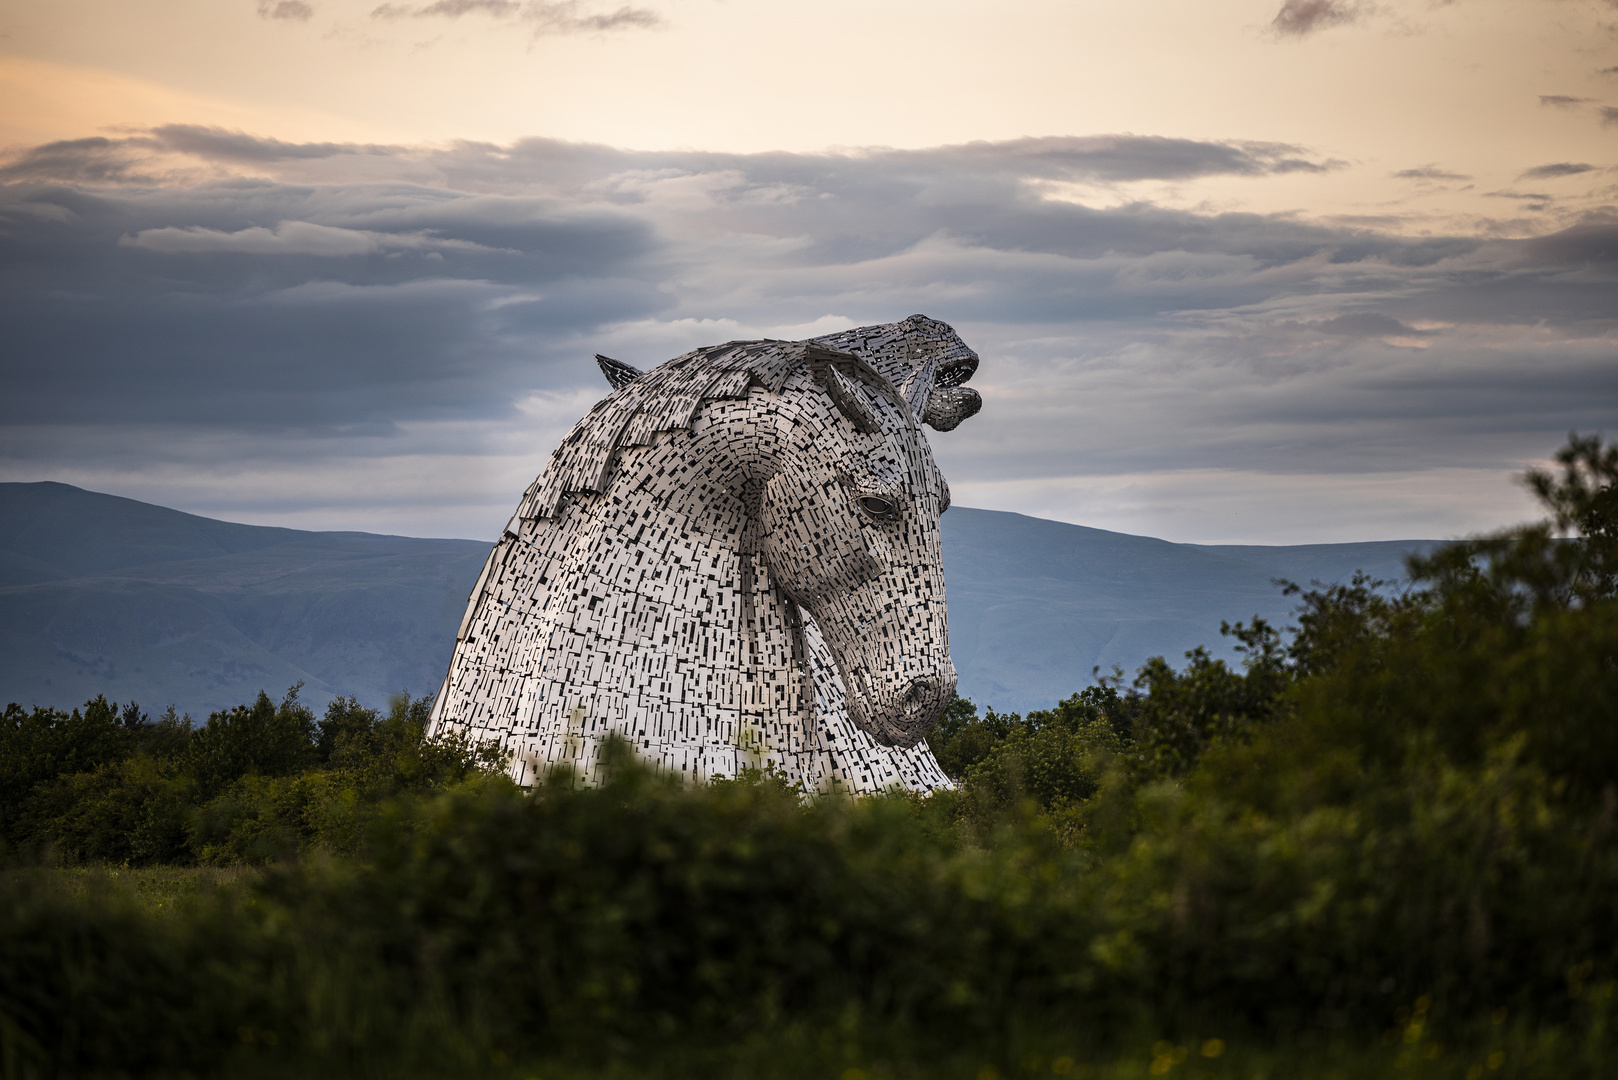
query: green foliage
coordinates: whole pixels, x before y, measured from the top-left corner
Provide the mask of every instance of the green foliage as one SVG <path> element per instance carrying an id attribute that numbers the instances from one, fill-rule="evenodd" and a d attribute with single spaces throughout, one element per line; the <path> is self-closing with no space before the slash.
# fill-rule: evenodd
<path id="1" fill-rule="evenodd" d="M 1256 1014 L 1307 1007 L 1351 1015 L 1375 1002 L 1376 987 L 1432 992 L 1450 1008 L 1476 1010 L 1508 1003 L 1555 1015 L 1574 1007 L 1566 980 L 1612 979 L 1618 965 L 1618 850 L 1613 835 L 1618 802 L 1618 604 L 1609 583 L 1615 456 L 1596 441 L 1575 439 L 1563 455 L 1563 479 L 1530 479 L 1554 511 L 1554 521 L 1452 546 L 1411 565 L 1418 589 L 1390 597 L 1365 580 L 1304 594 L 1297 635 L 1285 652 L 1257 648 L 1245 679 L 1262 673 L 1274 691 L 1226 714 L 1242 718 L 1201 747 L 1177 784 L 1156 783 L 1152 769 L 1141 769 L 1133 843 L 1107 867 L 1114 879 L 1117 952 L 1144 985 L 1193 1000 L 1218 999 Z M 1552 540 L 1557 523 L 1579 529 L 1571 540 Z M 1153 716 L 1155 686 L 1142 717 Z"/>
<path id="2" fill-rule="evenodd" d="M 405 795 L 419 795 L 464 783 L 480 775 L 504 770 L 504 755 L 492 746 L 478 745 L 458 734 L 431 740 L 424 736 L 432 699 L 396 698 L 386 715 L 362 706 L 352 698 L 332 700 L 308 748 L 321 763 L 304 771 L 281 776 L 245 775 L 201 806 L 191 817 L 190 849 L 198 860 L 211 864 L 260 863 L 314 849 L 335 853 L 354 853 L 364 845 L 370 825 L 386 800 Z"/>
<path id="3" fill-rule="evenodd" d="M 186 769 L 196 781 L 201 799 L 211 798 L 233 783 L 247 776 L 278 777 L 298 772 L 314 761 L 315 720 L 311 711 L 297 701 L 298 686 L 294 686 L 277 707 L 262 690 L 253 706 L 244 705 L 211 714 L 205 726 L 194 733 L 187 751 Z"/>
<path id="4" fill-rule="evenodd" d="M 980 719 L 972 702 L 957 697 L 929 741 L 947 773 L 963 784 L 962 807 L 979 829 L 995 816 L 1028 800 L 1040 811 L 1060 815 L 1079 806 L 1094 795 L 1117 754 L 1128 744 L 1139 699 L 1120 695 L 1114 682 L 1104 681 L 1062 700 L 1053 709 L 1000 715 L 991 709 Z"/>
<path id="5" fill-rule="evenodd" d="M 215 713 L 199 729 L 170 709 L 154 723 L 132 703 L 122 710 L 100 697 L 71 714 L 10 706 L 0 738 L 0 766 L 7 780 L 0 803 L 5 842 L 15 851 L 49 852 L 62 862 L 120 865 L 260 863 L 312 850 L 349 854 L 360 849 L 381 805 L 394 796 L 432 792 L 504 766 L 503 756 L 493 747 L 473 744 L 464 737 L 424 738 L 431 699 L 399 698 L 385 715 L 349 699 L 333 700 L 319 724 L 298 700 L 295 686 L 277 706 L 262 692 L 255 703 Z"/>
<path id="6" fill-rule="evenodd" d="M 1175 777 L 1188 773 L 1210 746 L 1220 741 L 1243 738 L 1256 726 L 1274 718 L 1279 696 L 1292 680 L 1278 631 L 1256 616 L 1251 625 L 1221 623 L 1221 633 L 1238 639 L 1238 651 L 1246 654 L 1240 674 L 1199 647 L 1186 654 L 1189 662 L 1184 672 L 1176 672 L 1161 658 L 1151 658 L 1136 676 L 1135 688 L 1146 692 L 1138 696 L 1131 764 L 1141 780 Z"/>
<path id="7" fill-rule="evenodd" d="M 55 780 L 58 776 L 87 771 L 120 759 L 131 749 L 131 733 L 121 721 L 115 705 L 100 696 L 68 715 L 55 709 L 37 707 L 30 712 L 15 703 L 7 705 L 0 730 L 0 828 L 8 845 L 17 845 L 27 840 L 23 819 L 36 784 Z"/>
<path id="8" fill-rule="evenodd" d="M 988 755 L 999 740 L 1006 737 L 1009 720 L 990 709 L 987 716 L 979 719 L 976 707 L 971 701 L 954 695 L 939 722 L 927 737 L 928 744 L 946 774 L 957 781 L 964 777 L 968 769 Z"/>
<path id="9" fill-rule="evenodd" d="M 894 1072 L 972 1076 L 1038 1059 L 1127 1057 L 1159 1076 L 1212 1042 L 1202 1075 L 1244 1075 L 1272 1038 L 1348 1040 L 1369 1076 L 1441 1061 L 1457 1080 L 1472 1063 L 1509 1046 L 1514 1068 L 1538 1059 L 1548 1075 L 1599 1075 L 1614 1062 L 1610 923 L 1589 917 L 1610 906 L 1613 868 L 1599 837 L 1557 842 L 1544 791 L 1510 761 L 1430 787 L 1414 815 L 1372 821 L 1335 809 L 1268 820 L 1191 788 L 1159 781 L 1138 794 L 1142 828 L 1126 851 L 1099 861 L 1032 818 L 1006 818 L 987 845 L 944 829 L 906 799 L 802 801 L 768 777 L 690 788 L 653 774 L 624 755 L 605 787 L 582 789 L 563 773 L 531 794 L 488 780 L 390 804 L 364 861 L 295 861 L 183 909 L 144 914 L 109 887 L 66 898 L 17 871 L 0 877 L 0 1013 L 43 1073 L 192 1071 L 209 1075 L 459 1075 L 547 1060 L 546 1074 L 590 1071 L 609 1059 L 702 1063 L 701 1048 L 736 1046 L 753 1055 L 751 1073 L 831 1075 L 884 1058 Z M 1489 933 L 1479 938 L 1474 909 L 1445 907 L 1451 891 L 1484 880 L 1489 868 L 1514 867 L 1522 884 L 1496 878 L 1502 896 L 1480 895 Z M 1210 750 L 1204 769 L 1265 750 L 1267 734 Z M 1218 1073 L 1225 1042 L 1259 1048 Z M 1528 1025 L 1509 1038 L 1486 1018 L 1507 1014 Z"/>
<path id="10" fill-rule="evenodd" d="M 178 770 L 176 761 L 147 754 L 136 754 L 89 771 L 64 775 L 36 786 L 27 817 L 29 839 L 47 840 L 69 861 L 145 865 L 186 860 L 186 832 L 192 786 Z"/>
<path id="11" fill-rule="evenodd" d="M 808 799 L 767 774 L 690 788 L 651 773 L 622 745 L 606 785 L 585 790 L 564 772 L 523 793 L 504 779 L 487 749 L 422 740 L 427 703 L 401 700 L 386 715 L 339 700 L 318 724 L 290 697 L 218 714 L 197 734 L 162 729 L 98 699 L 73 716 L 9 709 L 0 766 L 32 786 L 5 790 L 8 834 L 87 858 L 275 863 L 242 887 L 157 916 L 91 891 L 49 895 L 19 870 L 0 879 L 0 1055 L 40 1072 L 144 1071 L 461 1074 L 543 1060 L 548 1074 L 617 1061 L 695 1061 L 706 1046 L 752 1046 L 750 1075 L 779 1070 L 784 1047 L 807 1075 L 1006 1072 L 1148 1045 L 1121 1074 L 1288 1075 L 1262 1047 L 1278 1037 L 1335 1048 L 1295 1075 L 1611 1075 L 1618 969 L 1618 600 L 1613 584 L 1618 451 L 1574 436 L 1556 474 L 1530 474 L 1549 521 L 1454 545 L 1412 562 L 1415 586 L 1399 594 L 1367 578 L 1304 590 L 1290 639 L 1261 621 L 1229 627 L 1245 658 L 1235 667 L 1194 650 L 1181 671 L 1155 660 L 1128 686 L 1105 678 L 1046 711 L 1003 715 L 956 700 L 930 742 L 962 790 L 932 798 Z"/>

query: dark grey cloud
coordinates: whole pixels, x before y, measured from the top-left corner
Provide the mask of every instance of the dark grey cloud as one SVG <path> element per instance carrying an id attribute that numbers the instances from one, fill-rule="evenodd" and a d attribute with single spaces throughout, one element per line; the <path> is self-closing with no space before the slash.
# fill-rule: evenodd
<path id="1" fill-rule="evenodd" d="M 266 163 L 296 159 L 328 158 L 340 155 L 369 155 L 397 153 L 400 148 L 387 146 L 331 143 L 291 143 L 276 139 L 250 136 L 244 133 L 216 127 L 182 124 L 170 124 L 152 128 L 148 134 L 152 142 L 166 149 L 217 161 L 233 163 L 256 162 Z M 148 145 L 144 140 L 136 146 Z"/>
<path id="2" fill-rule="evenodd" d="M 983 355 L 984 415 L 937 444 L 946 468 L 981 495 L 1080 471 L 1110 475 L 1189 468 L 1337 473 L 1495 460 L 1549 450 L 1570 426 L 1595 427 L 1618 411 L 1610 376 L 1618 266 L 1618 225 L 1592 222 L 1529 242 L 1405 236 L 1278 215 L 1185 212 L 1138 201 L 1086 206 L 1083 191 L 1147 180 L 1260 175 L 1331 164 L 1296 146 L 1111 136 L 824 154 L 643 152 L 541 139 L 430 148 L 284 143 L 211 128 L 177 126 L 22 150 L 0 164 L 0 381 L 0 472 L 13 479 L 63 478 L 96 486 L 95 475 L 130 468 L 191 477 L 251 475 L 285 502 L 368 499 L 464 505 L 481 466 L 453 464 L 513 454 L 524 473 L 601 388 L 589 357 L 598 350 L 644 367 L 696 345 L 765 334 L 803 336 L 922 311 L 953 322 Z M 490 481 L 490 520 L 508 510 L 508 478 Z M 483 525 L 438 530 L 479 536 Z"/>
<path id="3" fill-rule="evenodd" d="M 1395 178 L 1421 180 L 1464 181 L 1472 179 L 1469 175 L 1455 173 L 1441 168 L 1433 164 L 1425 166 L 1397 171 L 1392 174 Z"/>
<path id="4" fill-rule="evenodd" d="M 1547 95 L 1543 94 L 1539 96 L 1539 101 L 1542 106 L 1566 108 L 1590 103 L 1592 99 L 1581 97 L 1553 94 Z"/>
<path id="5" fill-rule="evenodd" d="M 438 18 L 457 19 L 469 15 L 479 15 L 522 22 L 538 34 L 563 34 L 652 28 L 661 25 L 663 19 L 653 10 L 624 5 L 610 12 L 591 12 L 577 0 L 437 0 L 431 4 L 417 5 L 383 3 L 371 11 L 371 18 L 390 20 L 409 18 Z"/>
<path id="6" fill-rule="evenodd" d="M 1598 111 L 1604 125 L 1609 125 L 1618 124 L 1618 107 L 1605 106 L 1601 106 Z"/>
<path id="7" fill-rule="evenodd" d="M 555 334 L 655 312 L 668 304 L 645 267 L 637 265 L 657 244 L 648 224 L 618 211 L 569 207 L 549 198 L 491 199 L 399 185 L 315 187 L 259 181 L 231 181 L 177 188 L 110 190 L 18 184 L 0 190 L 0 276 L 20 366 L 6 373 L 15 390 L 0 407 L 5 422 L 108 418 L 135 407 L 131 420 L 292 429 L 360 427 L 415 416 L 488 413 L 510 407 L 488 397 L 493 386 L 542 371 L 546 352 L 509 346 L 538 324 Z"/>
<path id="8" fill-rule="evenodd" d="M 509 146 L 465 143 L 432 159 L 460 182 L 528 182 L 540 171 L 550 182 L 588 181 L 612 167 L 728 168 L 735 161 L 746 161 L 750 173 L 813 181 L 873 174 L 902 183 L 909 177 L 934 185 L 951 172 L 1018 183 L 1033 180 L 1116 183 L 1150 180 L 1187 180 L 1216 175 L 1255 176 L 1327 172 L 1347 166 L 1296 144 L 1243 140 L 1219 141 L 1132 135 L 1028 138 L 907 150 L 876 147 L 835 154 L 770 153 L 741 156 L 690 151 L 630 153 L 603 146 L 527 138 Z M 9 176 L 112 182 L 150 160 L 153 151 L 170 151 L 221 164 L 268 163 L 350 156 L 421 158 L 420 150 L 382 144 L 292 143 L 217 127 L 171 123 L 122 138 L 96 138 L 54 143 L 24 151 L 2 167 L 18 169 Z M 100 164 L 117 160 L 120 171 Z"/>
<path id="9" fill-rule="evenodd" d="M 1596 167 L 1586 163 L 1579 163 L 1559 162 L 1533 167 L 1520 174 L 1519 179 L 1549 179 L 1577 175 L 1594 171 Z"/>
<path id="10" fill-rule="evenodd" d="M 1322 159 L 1296 144 L 1243 141 L 1223 142 L 1130 135 L 1101 136 L 1029 138 L 998 142 L 979 142 L 919 151 L 868 151 L 867 155 L 884 164 L 904 161 L 933 162 L 948 160 L 1033 177 L 1074 180 L 1083 179 L 1122 182 L 1148 179 L 1179 180 L 1212 175 L 1266 175 L 1302 172 L 1323 173 L 1347 164 L 1337 159 Z"/>
<path id="11" fill-rule="evenodd" d="M 307 22 L 314 14 L 314 9 L 302 0 L 259 0 L 257 10 L 260 17 L 268 19 Z"/>
<path id="12" fill-rule="evenodd" d="M 146 170 L 151 163 L 151 152 L 159 147 L 157 141 L 149 138 L 112 138 L 98 136 L 80 139 L 59 141 L 28 148 L 0 159 L 0 184 L 34 180 L 92 184 L 123 183 L 150 183 L 155 176 Z"/>
<path id="13" fill-rule="evenodd" d="M 1525 251 L 1530 258 L 1549 265 L 1580 266 L 1593 263 L 1618 264 L 1618 223 L 1591 223 L 1577 226 L 1552 234 L 1526 241 L 1524 245 Z"/>
<path id="14" fill-rule="evenodd" d="M 1348 0 L 1285 0 L 1271 22 L 1272 31 L 1281 36 L 1301 37 L 1329 27 L 1358 21 L 1366 12 L 1366 5 Z"/>
<path id="15" fill-rule="evenodd" d="M 402 148 L 374 145 L 319 143 L 291 143 L 276 139 L 253 137 L 237 131 L 199 125 L 169 124 L 124 137 L 101 136 L 48 143 L 0 157 L 0 183 L 34 180 L 92 184 L 149 184 L 186 175 L 197 176 L 197 167 L 210 164 L 241 165 L 360 156 L 400 155 Z M 165 160 L 165 155 L 183 155 L 188 162 Z"/>

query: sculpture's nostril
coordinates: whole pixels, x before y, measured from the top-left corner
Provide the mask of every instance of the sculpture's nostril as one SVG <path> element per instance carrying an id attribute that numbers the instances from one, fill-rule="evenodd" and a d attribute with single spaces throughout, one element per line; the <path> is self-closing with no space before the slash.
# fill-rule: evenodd
<path id="1" fill-rule="evenodd" d="M 926 707 L 932 695 L 933 685 L 930 680 L 919 679 L 911 683 L 905 694 L 903 704 L 904 710 L 908 713 Z"/>

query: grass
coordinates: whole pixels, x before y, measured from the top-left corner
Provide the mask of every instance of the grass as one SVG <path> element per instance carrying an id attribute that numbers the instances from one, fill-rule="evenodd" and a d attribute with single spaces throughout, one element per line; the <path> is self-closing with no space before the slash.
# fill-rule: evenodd
<path id="1" fill-rule="evenodd" d="M 64 899 L 79 900 L 119 891 L 148 913 L 173 913 L 183 909 L 189 902 L 215 889 L 250 883 L 261 875 L 259 868 L 245 866 L 203 867 L 160 866 L 139 868 L 96 866 L 62 868 L 22 868 L 3 871 L 9 875 L 30 877 L 60 892 Z"/>
<path id="2" fill-rule="evenodd" d="M 1419 1038 L 1408 1045 L 1402 1035 L 1367 1045 L 1348 1040 L 1329 1042 L 1310 1036 L 1269 1045 L 1227 1044 L 1223 1039 L 1126 1039 L 1101 1051 L 1081 1041 L 1066 1048 L 1054 1041 L 1042 1050 L 1005 1054 L 916 1055 L 851 1044 L 839 1047 L 836 1035 L 823 1032 L 798 1038 L 778 1032 L 750 1044 L 589 1064 L 563 1061 L 512 1063 L 496 1051 L 488 1062 L 468 1062 L 465 1074 L 512 1080 L 681 1080 L 691 1076 L 724 1080 L 1114 1080 L 1406 1080 L 1562 1080 L 1601 1075 L 1583 1066 L 1567 1033 L 1496 1029 L 1477 1031 L 1460 1046 Z"/>

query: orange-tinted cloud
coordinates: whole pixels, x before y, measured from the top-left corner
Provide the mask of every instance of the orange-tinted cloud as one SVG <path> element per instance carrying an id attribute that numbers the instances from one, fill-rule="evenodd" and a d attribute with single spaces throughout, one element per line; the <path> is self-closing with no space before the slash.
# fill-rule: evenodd
<path id="1" fill-rule="evenodd" d="M 1547 179 L 1578 175 L 1594 171 L 1596 167 L 1586 163 L 1559 162 L 1533 167 L 1520 174 L 1519 179 Z"/>
<path id="2" fill-rule="evenodd" d="M 1302 37 L 1329 27 L 1358 21 L 1367 12 L 1365 5 L 1349 0 L 1285 0 L 1270 24 L 1275 33 L 1281 36 Z"/>
<path id="3" fill-rule="evenodd" d="M 314 8 L 302 0 L 259 0 L 257 10 L 260 17 L 265 19 L 306 22 L 314 16 Z"/>
<path id="4" fill-rule="evenodd" d="M 457 19 L 467 15 L 483 15 L 498 19 L 512 19 L 527 25 L 536 34 L 566 34 L 652 28 L 662 24 L 662 18 L 653 10 L 625 5 L 607 13 L 592 13 L 576 0 L 437 0 L 431 4 L 415 5 L 384 3 L 370 11 L 371 18 L 385 20 L 433 18 Z"/>

